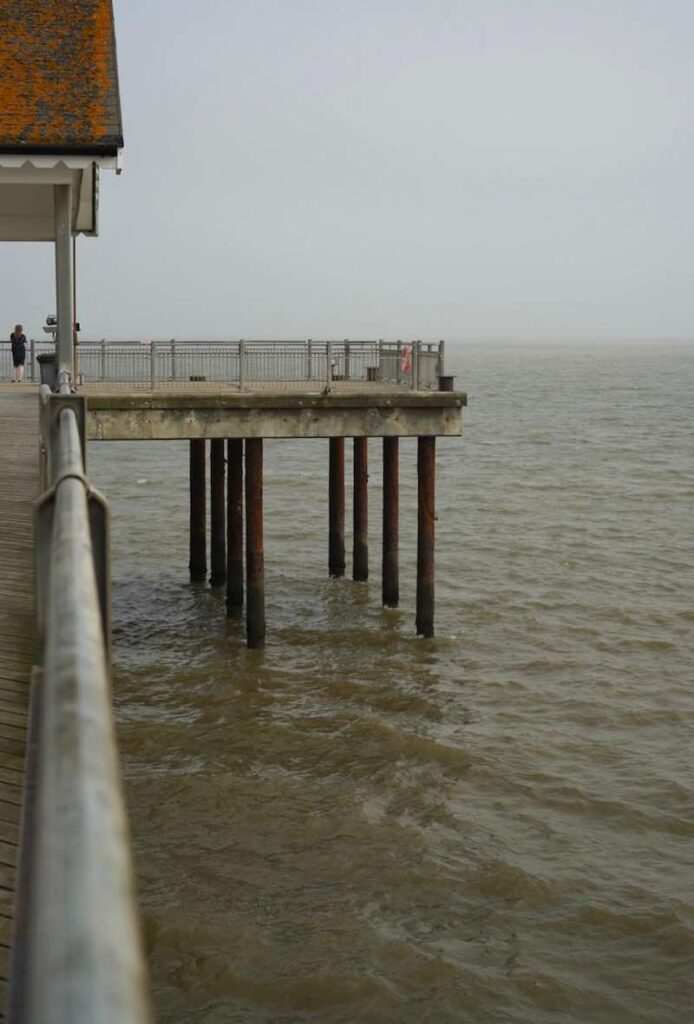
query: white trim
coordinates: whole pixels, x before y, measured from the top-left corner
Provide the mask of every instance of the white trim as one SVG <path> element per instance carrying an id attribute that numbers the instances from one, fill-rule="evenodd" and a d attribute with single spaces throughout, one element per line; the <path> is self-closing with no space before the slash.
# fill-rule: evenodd
<path id="1" fill-rule="evenodd" d="M 0 153 L 0 168 L 29 169 L 33 168 L 43 170 L 56 168 L 59 164 L 72 170 L 81 170 L 95 163 L 100 168 L 114 170 L 119 173 L 122 168 L 122 150 L 118 150 L 117 156 L 110 157 L 90 155 L 64 155 Z"/>

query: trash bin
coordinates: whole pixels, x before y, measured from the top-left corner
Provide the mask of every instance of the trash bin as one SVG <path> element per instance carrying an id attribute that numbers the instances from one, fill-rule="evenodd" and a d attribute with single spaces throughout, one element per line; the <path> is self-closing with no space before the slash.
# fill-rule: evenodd
<path id="1" fill-rule="evenodd" d="M 57 366 L 55 353 L 45 353 L 37 356 L 36 358 L 39 365 L 41 383 L 49 386 L 51 391 L 55 391 L 57 387 Z"/>

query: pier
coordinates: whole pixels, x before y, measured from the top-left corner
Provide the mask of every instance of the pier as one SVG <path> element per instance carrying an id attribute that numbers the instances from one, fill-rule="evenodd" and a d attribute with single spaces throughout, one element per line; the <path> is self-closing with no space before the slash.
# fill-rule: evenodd
<path id="1" fill-rule="evenodd" d="M 391 608 L 399 605 L 398 494 L 399 437 L 418 437 L 418 478 L 417 633 L 424 637 L 434 636 L 435 437 L 460 435 L 465 394 L 450 390 L 453 380 L 444 373 L 444 344 L 367 341 L 288 342 L 279 341 L 199 343 L 89 343 L 80 345 L 81 392 L 88 397 L 87 438 L 91 441 L 189 440 L 190 446 L 190 579 L 203 582 L 208 572 L 211 586 L 228 584 L 227 607 L 230 612 L 243 606 L 241 539 L 244 518 L 246 543 L 247 636 L 250 646 L 262 646 L 266 633 L 264 596 L 262 443 L 266 439 L 326 439 L 328 480 L 327 575 L 341 578 L 347 571 L 345 540 L 345 440 L 353 441 L 353 512 L 352 579 L 358 582 L 368 580 L 368 487 L 369 439 L 382 439 L 386 498 L 382 515 L 383 603 Z M 207 372 L 180 380 L 181 364 L 206 367 Z M 209 545 L 206 532 L 206 510 L 209 502 Z M 112 379 L 127 370 L 129 380 Z M 242 485 L 244 458 L 246 471 L 245 489 Z M 241 506 L 241 492 L 245 493 L 245 513 Z M 209 491 L 207 483 L 209 441 Z"/>

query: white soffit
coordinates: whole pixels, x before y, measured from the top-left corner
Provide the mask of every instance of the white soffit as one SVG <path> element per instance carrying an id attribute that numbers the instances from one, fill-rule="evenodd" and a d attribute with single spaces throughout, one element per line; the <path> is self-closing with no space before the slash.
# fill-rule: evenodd
<path id="1" fill-rule="evenodd" d="M 0 153 L 0 241 L 54 241 L 53 185 L 68 184 L 73 185 L 73 233 L 98 234 L 98 175 L 101 167 L 120 171 L 119 157 L 97 158 L 86 156 L 65 156 L 6 154 Z"/>

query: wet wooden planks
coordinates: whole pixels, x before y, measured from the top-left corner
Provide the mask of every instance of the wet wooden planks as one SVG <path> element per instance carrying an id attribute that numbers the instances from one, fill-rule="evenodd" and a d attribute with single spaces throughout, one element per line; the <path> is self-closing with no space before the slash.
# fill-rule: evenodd
<path id="1" fill-rule="evenodd" d="M 0 389 L 0 1009 L 4 1004 L 10 952 L 27 728 L 30 677 L 34 658 L 33 502 L 38 492 L 38 396 L 33 388 L 15 385 L 16 390 L 5 386 Z"/>

